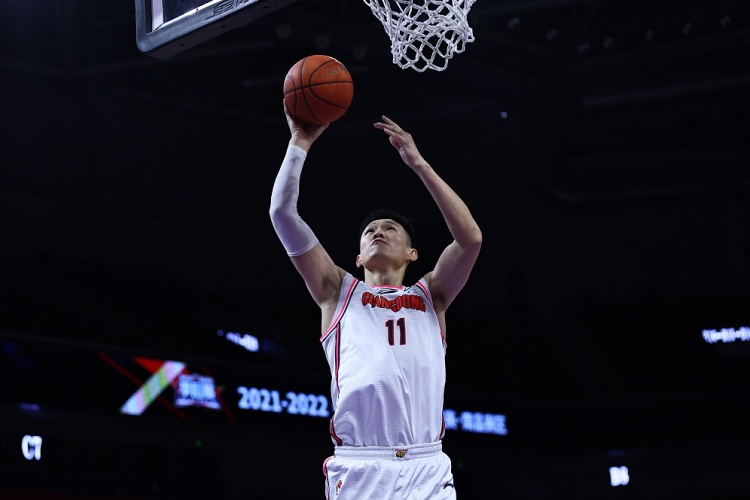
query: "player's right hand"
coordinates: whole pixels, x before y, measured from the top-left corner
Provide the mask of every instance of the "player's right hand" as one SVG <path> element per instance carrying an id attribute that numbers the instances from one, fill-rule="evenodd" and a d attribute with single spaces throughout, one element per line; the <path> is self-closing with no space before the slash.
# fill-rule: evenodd
<path id="1" fill-rule="evenodd" d="M 328 126 L 330 124 L 314 125 L 309 125 L 300 121 L 293 116 L 289 110 L 285 102 L 283 102 L 284 110 L 287 121 L 292 137 L 290 143 L 297 145 L 304 148 L 307 151 L 315 140 L 319 137 Z"/>

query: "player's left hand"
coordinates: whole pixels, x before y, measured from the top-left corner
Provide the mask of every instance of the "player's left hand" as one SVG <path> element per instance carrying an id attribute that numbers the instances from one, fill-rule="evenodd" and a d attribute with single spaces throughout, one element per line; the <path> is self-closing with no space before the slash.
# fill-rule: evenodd
<path id="1" fill-rule="evenodd" d="M 381 122 L 376 122 L 373 127 L 383 130 L 389 137 L 389 141 L 398 151 L 403 161 L 414 170 L 418 172 L 422 168 L 426 165 L 426 162 L 420 153 L 410 133 L 404 130 L 397 124 L 383 114 Z"/>

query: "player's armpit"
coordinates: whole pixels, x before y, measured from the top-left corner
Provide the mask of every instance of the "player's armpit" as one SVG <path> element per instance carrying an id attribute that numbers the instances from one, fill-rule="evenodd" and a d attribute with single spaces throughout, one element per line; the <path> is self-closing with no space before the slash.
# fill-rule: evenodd
<path id="1" fill-rule="evenodd" d="M 321 307 L 329 302 L 338 300 L 338 296 L 345 271 L 334 264 L 328 253 L 318 242 L 310 251 L 298 256 L 291 257 L 292 262 L 305 282 L 309 292 L 317 304 Z"/>

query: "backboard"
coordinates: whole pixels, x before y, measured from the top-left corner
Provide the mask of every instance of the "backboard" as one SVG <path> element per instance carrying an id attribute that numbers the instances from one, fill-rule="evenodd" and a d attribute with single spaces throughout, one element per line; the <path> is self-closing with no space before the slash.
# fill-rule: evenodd
<path id="1" fill-rule="evenodd" d="M 141 52 L 159 59 L 167 59 L 188 49 L 209 40 L 296 1 L 297 0 L 136 0 L 136 45 Z"/>

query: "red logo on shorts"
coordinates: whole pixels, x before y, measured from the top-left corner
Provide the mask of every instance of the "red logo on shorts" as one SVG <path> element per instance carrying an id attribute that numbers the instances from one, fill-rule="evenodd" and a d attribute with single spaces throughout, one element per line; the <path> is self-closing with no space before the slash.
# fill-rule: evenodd
<path id="1" fill-rule="evenodd" d="M 336 488 L 337 494 L 341 489 L 343 484 L 342 480 L 339 480 L 337 483 Z"/>

